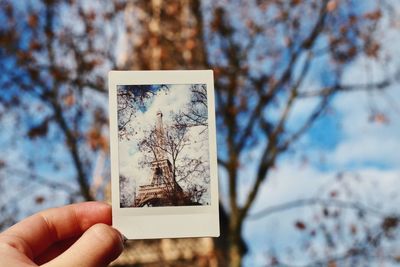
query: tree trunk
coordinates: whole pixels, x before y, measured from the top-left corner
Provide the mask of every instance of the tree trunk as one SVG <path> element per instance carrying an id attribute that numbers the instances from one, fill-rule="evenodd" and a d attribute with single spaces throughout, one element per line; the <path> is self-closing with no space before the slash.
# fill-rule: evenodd
<path id="1" fill-rule="evenodd" d="M 231 267 L 241 267 L 242 263 L 242 258 L 243 252 L 242 254 L 241 233 L 241 224 L 238 210 L 236 208 L 232 213 L 231 211 L 229 226 L 229 243 L 228 266 Z"/>
<path id="2" fill-rule="evenodd" d="M 234 232 L 230 232 L 229 252 L 229 257 L 228 261 L 229 263 L 229 267 L 241 267 L 242 265 L 242 250 L 240 242 L 240 238 L 241 234 L 240 233 L 240 229 L 235 229 Z"/>

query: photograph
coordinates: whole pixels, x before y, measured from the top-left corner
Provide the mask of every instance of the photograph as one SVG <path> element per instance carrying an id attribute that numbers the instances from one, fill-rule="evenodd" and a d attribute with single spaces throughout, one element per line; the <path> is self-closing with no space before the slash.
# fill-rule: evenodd
<path id="1" fill-rule="evenodd" d="M 117 86 L 117 114 L 118 136 L 119 172 L 119 199 L 121 208 L 163 207 L 174 206 L 207 206 L 211 204 L 208 122 L 207 84 L 124 84 Z"/>

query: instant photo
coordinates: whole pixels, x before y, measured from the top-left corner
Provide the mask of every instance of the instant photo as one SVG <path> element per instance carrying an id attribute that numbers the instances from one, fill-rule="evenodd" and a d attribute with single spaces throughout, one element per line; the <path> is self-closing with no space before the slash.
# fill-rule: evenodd
<path id="1" fill-rule="evenodd" d="M 130 239 L 176 237 L 219 236 L 218 212 L 218 194 L 214 96 L 212 71 L 112 71 L 109 75 L 112 183 L 113 225 Z"/>

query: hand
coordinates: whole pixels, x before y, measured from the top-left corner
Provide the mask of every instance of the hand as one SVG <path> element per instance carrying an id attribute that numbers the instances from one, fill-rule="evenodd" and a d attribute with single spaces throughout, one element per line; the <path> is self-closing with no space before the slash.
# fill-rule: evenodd
<path id="1" fill-rule="evenodd" d="M 15 267 L 20 267 L 36 266 L 40 265 L 48 267 L 78 267 L 91 267 L 106 266 L 120 255 L 123 249 L 123 245 L 124 239 L 119 232 L 110 226 L 111 222 L 111 208 L 109 205 L 97 202 L 85 202 L 87 203 L 74 204 L 59 208 L 50 209 L 36 214 L 18 223 L 0 234 L 0 266 Z"/>

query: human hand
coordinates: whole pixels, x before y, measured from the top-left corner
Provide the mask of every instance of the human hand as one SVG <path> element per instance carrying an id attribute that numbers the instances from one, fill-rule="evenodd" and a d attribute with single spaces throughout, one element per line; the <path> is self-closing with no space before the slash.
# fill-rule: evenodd
<path id="1" fill-rule="evenodd" d="M 106 204 L 98 202 L 85 202 L 47 210 L 38 213 L 21 221 L 0 234 L 0 266 L 15 267 L 29 267 L 41 265 L 47 267 L 68 267 L 72 266 L 77 267 L 93 267 L 106 266 L 120 255 L 123 249 L 124 238 L 119 232 L 110 226 L 111 222 L 111 207 Z"/>

